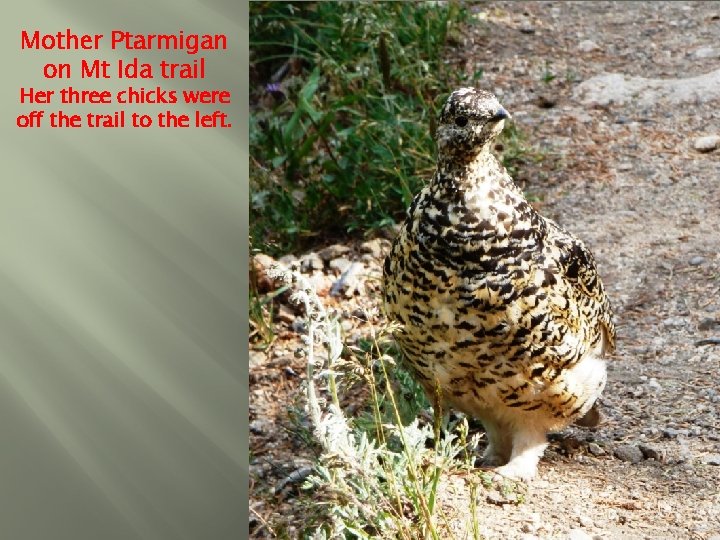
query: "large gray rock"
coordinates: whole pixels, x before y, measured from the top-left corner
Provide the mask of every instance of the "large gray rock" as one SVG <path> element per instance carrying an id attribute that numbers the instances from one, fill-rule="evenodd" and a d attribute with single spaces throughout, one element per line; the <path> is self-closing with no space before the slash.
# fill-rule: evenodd
<path id="1" fill-rule="evenodd" d="M 662 100 L 674 104 L 693 102 L 708 102 L 720 98 L 720 69 L 702 75 L 681 79 L 657 79 L 627 76 L 619 73 L 609 73 L 596 76 L 583 82 L 577 86 L 573 92 L 573 97 L 583 104 L 605 106 L 612 104 L 621 105 L 629 102 L 642 107 L 650 106 Z"/>

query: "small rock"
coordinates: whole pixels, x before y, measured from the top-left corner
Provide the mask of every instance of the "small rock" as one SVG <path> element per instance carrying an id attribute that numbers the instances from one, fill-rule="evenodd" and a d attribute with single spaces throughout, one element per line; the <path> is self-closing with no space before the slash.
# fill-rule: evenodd
<path id="1" fill-rule="evenodd" d="M 334 244 L 323 249 L 318 252 L 318 256 L 324 261 L 330 261 L 339 257 L 346 254 L 351 251 L 350 247 L 340 244 Z"/>
<path id="2" fill-rule="evenodd" d="M 704 257 L 700 256 L 693 256 L 688 262 L 689 265 L 694 266 L 698 266 L 703 264 L 707 261 Z"/>
<path id="3" fill-rule="evenodd" d="M 382 259 L 389 250 L 391 243 L 387 239 L 381 238 L 377 238 L 361 243 L 361 248 L 362 252 L 371 254 L 373 258 L 378 260 Z"/>
<path id="4" fill-rule="evenodd" d="M 583 515 L 579 515 L 578 518 L 578 523 L 585 528 L 592 528 L 594 525 L 593 520 L 587 516 Z"/>
<path id="5" fill-rule="evenodd" d="M 685 318 L 677 316 L 673 317 L 669 317 L 663 320 L 662 323 L 665 327 L 672 328 L 682 328 L 685 324 Z"/>
<path id="6" fill-rule="evenodd" d="M 650 378 L 646 384 L 647 384 L 648 388 L 655 392 L 660 392 L 662 389 L 662 387 L 658 381 L 654 378 Z"/>
<path id="7" fill-rule="evenodd" d="M 304 255 L 300 259 L 300 271 L 310 273 L 316 270 L 320 271 L 323 270 L 324 266 L 323 260 L 320 258 L 318 254 L 314 252 L 311 252 Z"/>
<path id="8" fill-rule="evenodd" d="M 679 436 L 689 436 L 689 429 L 683 429 L 665 428 L 662 432 L 664 437 L 669 438 L 676 438 Z"/>
<path id="9" fill-rule="evenodd" d="M 336 258 L 329 262 L 329 268 L 338 274 L 342 274 L 350 266 L 351 262 L 348 258 L 339 257 L 341 258 Z"/>
<path id="10" fill-rule="evenodd" d="M 653 447 L 648 445 L 640 444 L 638 447 L 642 453 L 645 459 L 653 459 L 658 462 L 662 461 L 662 456 L 660 451 Z"/>
<path id="11" fill-rule="evenodd" d="M 519 27 L 520 32 L 522 33 L 529 34 L 533 34 L 535 33 L 535 29 L 529 19 L 524 19 L 521 23 Z"/>
<path id="12" fill-rule="evenodd" d="M 617 168 L 620 171 L 628 171 L 633 169 L 633 164 L 628 162 L 624 162 L 624 163 L 619 164 Z"/>
<path id="13" fill-rule="evenodd" d="M 330 294 L 333 296 L 343 294 L 347 297 L 354 295 L 363 285 L 363 271 L 365 268 L 360 262 L 352 262 L 333 285 Z"/>
<path id="14" fill-rule="evenodd" d="M 291 325 L 295 321 L 296 317 L 292 310 L 288 306 L 284 305 L 280 305 L 275 317 L 277 321 L 285 323 Z"/>
<path id="15" fill-rule="evenodd" d="M 332 280 L 327 275 L 319 271 L 315 271 L 308 279 L 312 287 L 319 296 L 326 296 L 330 290 L 332 286 Z"/>
<path id="16" fill-rule="evenodd" d="M 578 45 L 578 49 L 582 52 L 591 52 L 600 48 L 594 41 L 588 39 L 581 41 Z"/>
<path id="17" fill-rule="evenodd" d="M 508 493 L 506 496 L 496 491 L 492 491 L 487 495 L 486 500 L 488 503 L 497 505 L 502 506 L 508 504 L 517 504 L 518 498 L 515 493 Z"/>
<path id="18" fill-rule="evenodd" d="M 250 369 L 257 368 L 263 365 L 267 360 L 267 356 L 265 352 L 256 350 L 249 350 L 249 365 Z"/>
<path id="19" fill-rule="evenodd" d="M 344 332 L 347 333 L 353 330 L 354 326 L 352 321 L 348 319 L 343 319 L 340 324 L 341 327 Z"/>
<path id="20" fill-rule="evenodd" d="M 298 258 L 291 254 L 287 254 L 279 258 L 278 261 L 279 263 L 287 268 L 292 268 L 292 266 L 298 262 Z"/>
<path id="21" fill-rule="evenodd" d="M 720 320 L 709 318 L 705 318 L 698 323 L 698 329 L 702 331 L 710 330 L 716 326 L 720 326 Z"/>
<path id="22" fill-rule="evenodd" d="M 288 366 L 287 365 L 284 369 L 285 374 L 290 377 L 297 377 L 298 375 L 292 367 Z"/>
<path id="23" fill-rule="evenodd" d="M 703 153 L 707 153 L 712 151 L 719 147 L 720 147 L 720 135 L 710 135 L 697 138 L 693 144 L 693 148 L 697 151 Z"/>
<path id="24" fill-rule="evenodd" d="M 306 322 L 301 319 L 296 319 L 292 322 L 291 327 L 293 331 L 299 334 L 306 334 L 308 329 L 307 330 L 307 326 Z"/>
<path id="25" fill-rule="evenodd" d="M 592 540 L 592 537 L 587 533 L 581 529 L 577 528 L 569 529 L 567 536 L 567 540 Z"/>
<path id="26" fill-rule="evenodd" d="M 496 492 L 491 492 L 487 495 L 486 500 L 486 502 L 500 506 L 506 504 L 504 497 L 500 494 Z"/>
<path id="27" fill-rule="evenodd" d="M 716 466 L 720 466 L 720 454 L 709 454 L 702 457 L 701 460 L 704 464 L 712 465 Z"/>
<path id="28" fill-rule="evenodd" d="M 639 448 L 635 445 L 625 444 L 627 445 L 621 445 L 616 448 L 614 452 L 615 457 L 616 457 L 622 461 L 628 462 L 634 464 L 641 462 L 644 458 L 643 454 Z"/>
<path id="29" fill-rule="evenodd" d="M 249 428 L 250 432 L 255 434 L 260 435 L 266 432 L 268 427 L 267 421 L 262 420 L 258 419 L 249 423 Z"/>
<path id="30" fill-rule="evenodd" d="M 716 49 L 712 47 L 708 46 L 704 46 L 699 48 L 692 52 L 692 57 L 699 59 L 713 58 L 720 57 L 720 49 Z"/>
<path id="31" fill-rule="evenodd" d="M 539 108 L 549 109 L 555 107 L 557 103 L 556 97 L 540 94 L 536 99 L 536 103 Z"/>
<path id="32" fill-rule="evenodd" d="M 605 450 L 596 443 L 589 443 L 588 446 L 588 450 L 592 455 L 599 456 L 606 454 Z"/>

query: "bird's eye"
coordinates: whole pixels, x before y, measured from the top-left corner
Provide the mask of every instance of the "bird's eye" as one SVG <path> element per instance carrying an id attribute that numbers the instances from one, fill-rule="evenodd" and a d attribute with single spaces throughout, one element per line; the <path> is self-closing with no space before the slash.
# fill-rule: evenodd
<path id="1" fill-rule="evenodd" d="M 463 116 L 459 116 L 455 118 L 455 124 L 460 127 L 464 127 L 467 125 L 468 121 L 467 117 Z"/>

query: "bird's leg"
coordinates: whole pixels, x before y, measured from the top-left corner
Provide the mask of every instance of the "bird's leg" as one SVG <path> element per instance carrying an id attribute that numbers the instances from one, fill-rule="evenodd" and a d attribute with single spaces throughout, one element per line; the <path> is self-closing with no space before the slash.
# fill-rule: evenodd
<path id="1" fill-rule="evenodd" d="M 532 428 L 525 427 L 523 428 L 516 428 L 512 435 L 512 449 L 509 460 L 506 464 L 496 469 L 497 473 L 505 477 L 520 480 L 528 480 L 532 478 L 536 475 L 538 462 L 548 444 L 545 431 Z"/>
<path id="2" fill-rule="evenodd" d="M 483 454 L 483 461 L 486 466 L 496 466 L 509 462 L 512 446 L 511 432 L 507 427 L 491 421 L 484 420 L 482 423 L 485 428 L 488 441 L 488 445 Z"/>
<path id="3" fill-rule="evenodd" d="M 603 416 L 600 411 L 597 400 L 588 411 L 581 417 L 575 420 L 574 423 L 575 425 L 583 427 L 596 427 L 603 422 Z"/>

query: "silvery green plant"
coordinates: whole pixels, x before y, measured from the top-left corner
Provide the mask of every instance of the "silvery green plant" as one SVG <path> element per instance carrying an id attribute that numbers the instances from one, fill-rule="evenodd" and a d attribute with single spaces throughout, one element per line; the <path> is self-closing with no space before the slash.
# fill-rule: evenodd
<path id="1" fill-rule="evenodd" d="M 303 348 L 296 353 L 306 359 L 306 411 L 311 422 L 313 434 L 323 450 L 314 466 L 313 473 L 306 478 L 303 488 L 313 492 L 313 512 L 322 525 L 304 533 L 312 539 L 348 537 L 369 538 L 439 538 L 437 521 L 443 519 L 436 511 L 437 488 L 443 472 L 472 467 L 479 436 L 467 439 L 468 430 L 467 421 L 463 418 L 454 432 L 449 431 L 441 438 L 435 437 L 432 424 L 421 425 L 418 419 L 403 427 L 385 366 L 394 364 L 394 358 L 381 353 L 377 340 L 389 334 L 388 327 L 378 331 L 371 327 L 374 349 L 365 371 L 374 397 L 378 436 L 372 439 L 350 419 L 346 417 L 340 405 L 338 389 L 347 361 L 341 358 L 344 347 L 339 315 L 328 311 L 307 279 L 295 269 L 286 269 L 278 266 L 271 270 L 270 277 L 280 280 L 292 288 L 291 302 L 304 305 L 307 333 L 302 336 Z M 395 416 L 395 423 L 381 422 L 377 406 L 378 392 L 372 372 L 373 366 L 382 371 Z M 434 447 L 428 448 L 428 440 L 435 441 Z"/>

